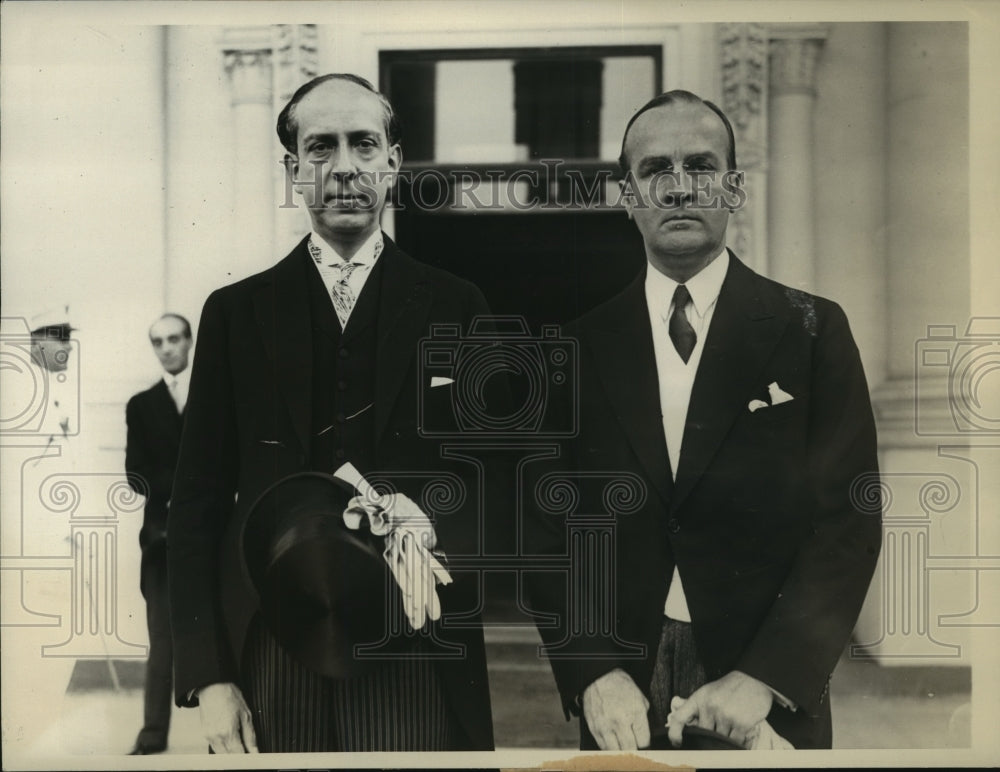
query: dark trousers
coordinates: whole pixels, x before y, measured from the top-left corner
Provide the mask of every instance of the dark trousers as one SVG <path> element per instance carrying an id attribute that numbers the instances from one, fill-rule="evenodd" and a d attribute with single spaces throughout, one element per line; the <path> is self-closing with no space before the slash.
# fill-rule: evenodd
<path id="1" fill-rule="evenodd" d="M 441 751 L 457 749 L 461 731 L 446 701 L 434 663 L 426 658 L 399 659 L 386 662 L 368 674 L 351 679 L 331 679 L 308 670 L 289 655 L 259 621 L 255 619 L 249 631 L 244 656 L 243 693 L 251 710 L 259 749 L 263 752 L 395 751 Z"/>
<path id="2" fill-rule="evenodd" d="M 690 624 L 664 617 L 653 674 L 647 692 L 650 700 L 649 719 L 651 728 L 661 727 L 665 725 L 672 697 L 677 696 L 686 698 L 708 681 L 698 656 Z M 587 726 L 585 718 L 580 716 L 581 750 L 597 750 L 598 746 Z"/>
<path id="3" fill-rule="evenodd" d="M 149 645 L 144 694 L 144 725 L 136 742 L 151 747 L 166 747 L 172 708 L 172 646 L 169 607 L 165 542 L 158 542 L 147 546 L 143 551 L 141 566 L 141 590 L 146 603 L 146 610 Z"/>

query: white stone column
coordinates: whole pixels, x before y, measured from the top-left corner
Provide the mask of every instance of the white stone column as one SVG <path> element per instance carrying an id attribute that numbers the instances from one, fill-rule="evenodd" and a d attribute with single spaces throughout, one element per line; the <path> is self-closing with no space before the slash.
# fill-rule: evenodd
<path id="1" fill-rule="evenodd" d="M 817 96 L 814 119 L 815 145 L 812 170 L 815 219 L 815 292 L 840 304 L 847 315 L 862 358 L 869 386 L 876 389 L 887 379 L 888 273 L 886 234 L 887 203 L 886 178 L 887 64 L 886 60 L 887 24 L 851 22 L 831 24 L 816 77 Z"/>
<path id="2" fill-rule="evenodd" d="M 914 345 L 928 334 L 928 325 L 955 325 L 957 335 L 962 337 L 970 313 L 969 152 L 969 67 L 967 30 L 964 23 L 911 23 L 888 24 L 888 141 L 887 168 L 888 242 L 890 317 L 888 362 L 890 377 L 909 378 L 914 371 Z M 938 367 L 942 380 L 949 368 Z M 935 370 L 923 367 L 926 376 Z"/>
<path id="3" fill-rule="evenodd" d="M 274 237 L 275 206 L 273 182 L 276 163 L 274 132 L 272 54 L 272 28 L 268 27 L 230 28 L 223 39 L 224 66 L 230 82 L 235 156 L 233 208 L 233 240 L 240 263 L 249 267 L 263 268 L 275 262 Z"/>
<path id="4" fill-rule="evenodd" d="M 814 78 L 816 65 L 826 34 L 825 28 L 780 25 L 771 30 L 770 57 L 768 225 L 770 275 L 778 281 L 809 292 L 815 288 L 814 249 L 814 210 L 812 164 L 813 146 L 813 114 L 815 102 Z"/>

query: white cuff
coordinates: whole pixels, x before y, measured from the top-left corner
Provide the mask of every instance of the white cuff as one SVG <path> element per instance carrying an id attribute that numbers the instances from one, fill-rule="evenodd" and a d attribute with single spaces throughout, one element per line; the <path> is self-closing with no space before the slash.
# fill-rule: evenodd
<path id="1" fill-rule="evenodd" d="M 765 684 L 772 694 L 776 702 L 781 706 L 793 712 L 797 711 L 797 705 L 775 689 Z"/>

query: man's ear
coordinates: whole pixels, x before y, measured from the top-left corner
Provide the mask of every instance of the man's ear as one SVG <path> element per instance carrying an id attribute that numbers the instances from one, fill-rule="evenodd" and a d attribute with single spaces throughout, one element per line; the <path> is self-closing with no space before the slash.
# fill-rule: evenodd
<path id="1" fill-rule="evenodd" d="M 397 176 L 395 173 L 399 171 L 402 163 L 402 152 L 401 147 L 398 143 L 390 146 L 388 153 L 388 165 L 391 173 L 389 185 L 390 188 L 396 184 Z"/>
<path id="2" fill-rule="evenodd" d="M 747 192 L 745 186 L 745 173 L 741 170 L 728 170 L 725 175 L 725 181 L 723 187 L 725 193 L 724 197 L 726 202 L 727 208 L 730 214 L 734 214 L 746 204 L 747 198 Z"/>
<path id="3" fill-rule="evenodd" d="M 296 184 L 298 178 L 299 166 L 299 161 L 297 156 L 290 153 L 286 153 L 283 159 L 283 163 L 287 177 L 292 184 L 296 192 L 302 193 Z"/>
<path id="4" fill-rule="evenodd" d="M 635 197 L 633 192 L 629 183 L 629 178 L 618 180 L 618 184 L 621 195 L 621 200 L 625 208 L 629 220 L 633 220 L 633 208 L 635 204 Z"/>

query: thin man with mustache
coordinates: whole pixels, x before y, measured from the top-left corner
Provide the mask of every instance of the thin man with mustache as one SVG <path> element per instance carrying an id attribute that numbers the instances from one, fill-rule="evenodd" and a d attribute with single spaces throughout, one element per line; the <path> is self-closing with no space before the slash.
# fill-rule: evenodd
<path id="1" fill-rule="evenodd" d="M 177 701 L 182 706 L 199 705 L 205 735 L 215 753 L 278 752 L 491 750 L 494 745 L 482 629 L 475 624 L 443 633 L 432 623 L 392 648 L 392 655 L 336 679 L 292 653 L 259 612 L 254 587 L 243 569 L 241 529 L 262 491 L 290 475 L 310 471 L 331 473 L 348 460 L 365 476 L 377 471 L 395 482 L 399 491 L 419 500 L 419 489 L 408 488 L 415 472 L 468 475 L 418 432 L 418 344 L 434 324 L 449 323 L 467 329 L 473 317 L 489 313 L 484 298 L 474 285 L 409 258 L 380 230 L 380 216 L 402 157 L 398 127 L 391 105 L 367 80 L 347 73 L 318 77 L 299 88 L 277 119 L 287 173 L 307 204 L 313 230 L 282 260 L 268 270 L 212 293 L 203 309 L 168 529 Z M 468 553 L 477 528 L 476 496 L 468 494 L 466 507 L 434 521 L 438 544 L 446 554 Z M 438 591 L 444 613 L 457 610 L 474 622 L 478 590 L 457 575 Z M 353 593 L 382 593 L 382 587 L 351 586 Z"/>

